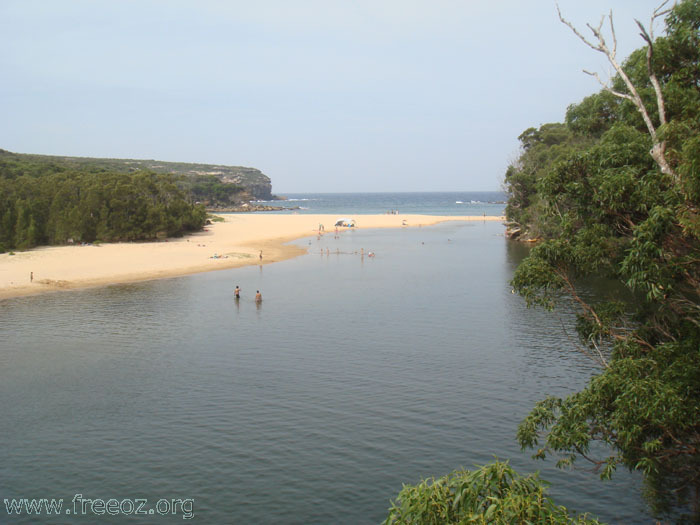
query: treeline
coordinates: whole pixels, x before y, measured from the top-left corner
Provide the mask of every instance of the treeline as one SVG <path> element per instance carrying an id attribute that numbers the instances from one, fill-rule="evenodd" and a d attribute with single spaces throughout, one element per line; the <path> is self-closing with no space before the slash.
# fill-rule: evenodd
<path id="1" fill-rule="evenodd" d="M 539 403 L 519 427 L 518 438 L 522 447 L 534 447 L 537 457 L 558 454 L 564 466 L 583 459 L 593 462 L 603 477 L 611 477 L 618 466 L 643 472 L 654 512 L 661 515 L 678 505 L 696 508 L 692 520 L 700 518 L 700 389 L 700 0 L 683 0 L 666 15 L 666 35 L 652 40 L 644 29 L 649 45 L 635 51 L 622 66 L 643 105 L 635 104 L 633 93 L 620 74 L 603 90 L 568 108 L 565 121 L 528 129 L 520 137 L 522 154 L 507 170 L 505 181 L 509 197 L 506 210 L 511 236 L 539 241 L 517 270 L 512 285 L 531 304 L 551 308 L 565 296 L 582 306 L 577 326 L 582 351 L 598 362 L 600 369 L 583 390 L 564 398 L 549 398 Z M 584 276 L 604 276 L 618 280 L 630 292 L 623 297 L 612 293 L 592 303 L 579 293 L 579 284 Z M 598 457 L 591 450 L 605 451 Z"/>
<path id="2" fill-rule="evenodd" d="M 63 244 L 71 240 L 77 242 L 150 240 L 167 236 L 174 236 L 201 229 L 206 219 L 204 206 L 194 204 L 190 195 L 178 186 L 179 179 L 172 175 L 142 172 L 128 174 L 103 171 L 78 171 L 59 164 L 23 160 L 2 151 L 0 155 L 0 251 L 29 248 L 40 245 Z"/>

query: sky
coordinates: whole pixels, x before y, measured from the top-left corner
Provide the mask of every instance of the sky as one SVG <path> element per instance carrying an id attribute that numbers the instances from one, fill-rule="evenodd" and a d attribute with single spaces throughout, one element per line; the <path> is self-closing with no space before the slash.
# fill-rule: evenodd
<path id="1" fill-rule="evenodd" d="M 554 0 L 148 0 L 1 0 L 0 9 L 0 148 L 14 152 L 74 156 L 149 159 L 256 167 L 272 179 L 273 192 L 491 191 L 500 189 L 506 168 L 519 156 L 518 137 L 526 128 L 563 120 L 568 106 L 601 89 L 599 83 L 581 70 L 597 71 L 606 80 L 612 71 L 604 56 L 586 47 L 558 18 Z M 563 15 L 588 35 L 587 22 L 595 26 L 613 9 L 619 58 L 644 45 L 634 19 L 647 23 L 661 0 L 559 0 Z M 657 35 L 664 29 L 660 21 L 654 28 Z"/>

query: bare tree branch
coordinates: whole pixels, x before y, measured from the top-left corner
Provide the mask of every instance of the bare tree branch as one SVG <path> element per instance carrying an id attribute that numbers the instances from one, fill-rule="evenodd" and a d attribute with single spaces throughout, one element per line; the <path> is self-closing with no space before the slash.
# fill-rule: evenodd
<path id="1" fill-rule="evenodd" d="M 616 55 L 617 46 L 617 42 L 616 35 L 613 22 L 613 16 L 612 9 L 611 9 L 609 14 L 609 18 L 611 30 L 611 34 L 613 39 L 613 45 L 612 56 L 615 57 Z"/>
<path id="2" fill-rule="evenodd" d="M 650 21 L 648 34 L 641 22 L 635 20 L 642 31 L 642 36 L 647 43 L 647 64 L 648 74 L 655 91 L 657 102 L 660 124 L 664 125 L 667 123 L 665 111 L 665 105 L 660 84 L 652 68 L 653 52 L 653 44 L 654 40 L 653 35 L 654 24 L 656 19 L 670 12 L 670 9 L 662 10 L 664 6 L 669 0 L 665 0 L 657 9 L 655 9 Z"/>
<path id="3" fill-rule="evenodd" d="M 613 90 L 612 87 L 602 81 L 599 76 L 596 72 L 590 72 L 584 69 L 583 72 L 591 76 L 595 77 L 602 87 L 606 90 L 610 92 L 614 95 L 620 98 L 624 98 L 634 102 L 634 98 L 630 95 Z"/>
<path id="4" fill-rule="evenodd" d="M 578 31 L 571 23 L 564 19 L 559 8 L 558 4 L 555 4 L 558 12 L 560 21 L 569 27 L 584 43 L 590 47 L 595 50 L 600 51 L 600 49 L 596 46 L 590 42 L 582 35 Z"/>
<path id="5" fill-rule="evenodd" d="M 574 25 L 563 17 L 558 4 L 555 5 L 561 22 L 571 29 L 578 38 L 591 48 L 604 54 L 626 86 L 629 94 L 614 91 L 610 86 L 602 82 L 598 76 L 587 72 L 596 78 L 603 87 L 617 97 L 629 100 L 634 103 L 645 123 L 653 144 L 650 154 L 659 167 L 662 173 L 672 176 L 676 182 L 679 178 L 669 164 L 665 156 L 666 142 L 659 139 L 656 128 L 643 101 L 636 88 L 616 59 L 617 40 L 614 28 L 612 10 L 609 15 L 609 20 L 613 43 L 613 50 L 609 49 L 602 32 L 604 17 L 597 28 L 587 24 L 597 41 L 597 45 L 588 40 L 576 29 Z M 637 21 L 642 31 L 642 37 L 647 43 L 647 67 L 649 78 L 655 90 L 660 124 L 666 124 L 665 105 L 660 85 L 653 71 L 652 65 L 653 53 L 653 24 L 657 18 L 662 16 L 671 10 L 662 10 L 664 6 L 670 0 L 665 0 L 653 13 L 649 32 Z"/>

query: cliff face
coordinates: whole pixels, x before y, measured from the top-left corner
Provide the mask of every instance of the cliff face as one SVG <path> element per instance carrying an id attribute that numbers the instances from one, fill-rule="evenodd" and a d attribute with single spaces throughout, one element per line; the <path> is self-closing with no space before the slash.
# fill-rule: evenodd
<path id="1" fill-rule="evenodd" d="M 247 193 L 256 200 L 269 200 L 273 198 L 271 191 L 271 179 L 258 169 L 246 167 L 190 163 L 170 162 L 153 160 L 125 159 L 54 156 L 27 154 L 18 154 L 0 150 L 0 154 L 19 157 L 38 162 L 50 162 L 68 165 L 75 168 L 100 169 L 111 171 L 127 173 L 142 170 L 148 170 L 160 173 L 171 173 L 184 176 L 211 175 L 218 177 L 222 182 L 236 184 L 244 187 Z"/>
<path id="2" fill-rule="evenodd" d="M 223 182 L 243 186 L 251 197 L 257 200 L 272 200 L 271 185 L 271 180 L 259 170 L 254 168 L 233 166 L 163 162 L 155 161 L 130 161 L 128 162 L 149 163 L 146 167 L 139 167 L 135 169 L 148 169 L 159 172 L 175 173 L 187 176 L 206 175 L 212 175 L 217 177 Z"/>

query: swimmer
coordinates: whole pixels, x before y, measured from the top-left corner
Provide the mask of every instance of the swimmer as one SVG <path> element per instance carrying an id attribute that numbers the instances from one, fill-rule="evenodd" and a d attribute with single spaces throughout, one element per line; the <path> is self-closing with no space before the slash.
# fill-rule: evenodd
<path id="1" fill-rule="evenodd" d="M 256 293 L 255 298 L 255 302 L 257 303 L 261 303 L 262 301 L 262 296 L 259 290 L 257 290 Z"/>
<path id="2" fill-rule="evenodd" d="M 240 299 L 240 291 L 241 291 L 238 285 L 237 285 L 234 291 L 234 295 L 235 299 Z"/>

